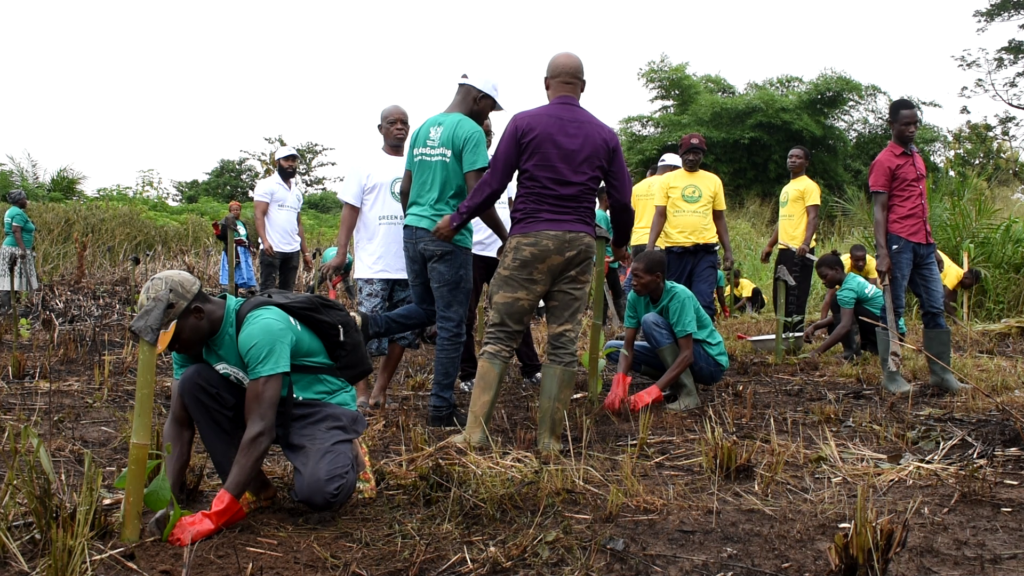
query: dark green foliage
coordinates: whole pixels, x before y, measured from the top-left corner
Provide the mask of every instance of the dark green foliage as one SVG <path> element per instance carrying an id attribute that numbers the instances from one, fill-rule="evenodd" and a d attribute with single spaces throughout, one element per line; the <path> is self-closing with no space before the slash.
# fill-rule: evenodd
<path id="1" fill-rule="evenodd" d="M 342 208 L 342 203 L 335 192 L 329 190 L 325 190 L 320 192 L 307 193 L 304 198 L 303 207 L 303 211 L 311 210 L 323 214 L 328 214 L 339 215 Z"/>

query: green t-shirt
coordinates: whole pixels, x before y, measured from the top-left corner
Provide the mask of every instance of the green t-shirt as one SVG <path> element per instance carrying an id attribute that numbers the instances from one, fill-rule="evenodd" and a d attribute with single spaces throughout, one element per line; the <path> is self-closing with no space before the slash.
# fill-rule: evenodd
<path id="1" fill-rule="evenodd" d="M 16 206 L 12 206 L 6 212 L 4 218 L 4 228 L 5 238 L 2 245 L 12 247 L 19 247 L 13 233 L 13 226 L 20 226 L 24 244 L 27 249 L 32 249 L 34 242 L 34 235 L 35 227 L 33 223 L 22 209 Z"/>
<path id="2" fill-rule="evenodd" d="M 661 298 L 657 304 L 653 304 L 648 296 L 639 296 L 635 291 L 631 291 L 628 297 L 624 324 L 626 328 L 639 329 L 641 319 L 647 314 L 653 312 L 665 318 L 672 327 L 677 339 L 691 334 L 694 341 L 700 343 L 706 352 L 711 356 L 725 369 L 729 367 L 728 355 L 722 338 L 692 292 L 685 287 L 674 282 L 667 281 Z"/>
<path id="3" fill-rule="evenodd" d="M 724 288 L 726 285 L 726 280 L 725 275 L 722 270 L 717 270 L 717 281 L 716 288 Z"/>
<path id="4" fill-rule="evenodd" d="M 884 302 L 883 292 L 878 288 L 857 274 L 847 273 L 846 278 L 836 292 L 837 302 L 841 308 L 852 309 L 860 304 L 876 315 L 880 315 Z"/>
<path id="5" fill-rule="evenodd" d="M 326 402 L 353 410 L 357 409 L 355 389 L 346 380 L 326 375 L 308 374 L 290 374 L 292 365 L 333 366 L 320 339 L 310 330 L 276 307 L 268 306 L 257 309 L 248 314 L 236 341 L 235 316 L 243 300 L 226 294 L 217 297 L 226 300 L 225 316 L 220 330 L 204 347 L 201 361 L 177 353 L 173 353 L 174 378 L 180 378 L 187 367 L 199 362 L 208 363 L 222 375 L 245 388 L 250 380 L 283 373 L 282 396 L 286 395 L 290 378 L 294 396 L 298 400 L 312 400 Z"/>
<path id="6" fill-rule="evenodd" d="M 234 237 L 237 239 L 242 239 L 247 240 L 247 230 L 243 222 L 239 221 L 236 221 L 236 230 L 234 233 Z"/>
<path id="7" fill-rule="evenodd" d="M 596 209 L 596 224 L 607 231 L 611 232 L 611 224 L 609 215 L 604 211 L 600 209 Z M 606 242 L 606 256 L 612 258 L 613 254 L 610 242 Z M 609 263 L 609 268 L 612 269 L 618 268 L 619 264 L 618 262 L 613 261 Z"/>
<path id="8" fill-rule="evenodd" d="M 444 216 L 454 213 L 460 203 L 467 198 L 467 190 L 464 173 L 486 168 L 489 163 L 485 136 L 481 127 L 468 117 L 459 113 L 442 113 L 429 119 L 413 133 L 406 159 L 406 169 L 412 172 L 412 182 L 404 224 L 432 230 Z M 471 250 L 473 233 L 471 224 L 467 224 L 453 239 L 454 244 Z"/>

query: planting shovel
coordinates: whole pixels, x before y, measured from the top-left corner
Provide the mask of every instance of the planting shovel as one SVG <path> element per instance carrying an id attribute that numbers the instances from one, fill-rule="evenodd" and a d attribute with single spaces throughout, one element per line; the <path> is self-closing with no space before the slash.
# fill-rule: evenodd
<path id="1" fill-rule="evenodd" d="M 889 331 L 890 344 L 889 348 L 888 369 L 892 372 L 898 372 L 901 367 L 901 349 L 899 345 L 899 334 L 897 328 L 893 310 L 892 297 L 888 273 L 882 279 L 883 292 L 886 310 L 887 322 L 887 327 Z"/>
<path id="2" fill-rule="evenodd" d="M 775 278 L 775 306 L 777 322 L 775 344 L 775 358 L 777 362 L 781 362 L 783 358 L 784 346 L 783 335 L 785 331 L 785 298 L 786 286 L 795 287 L 796 283 L 785 266 L 779 265 L 777 268 Z"/>

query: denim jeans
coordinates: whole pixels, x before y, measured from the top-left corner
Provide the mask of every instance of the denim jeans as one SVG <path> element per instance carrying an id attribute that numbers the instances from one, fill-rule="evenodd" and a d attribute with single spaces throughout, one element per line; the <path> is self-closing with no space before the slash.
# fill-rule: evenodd
<path id="1" fill-rule="evenodd" d="M 924 329 L 947 329 L 944 317 L 944 289 L 935 259 L 935 245 L 913 242 L 895 234 L 889 233 L 887 247 L 891 263 L 890 281 L 893 310 L 897 323 L 902 317 L 905 310 L 905 299 L 908 286 L 919 301 Z M 886 310 L 883 306 L 881 317 L 881 324 L 887 324 Z"/>
<path id="2" fill-rule="evenodd" d="M 674 331 L 668 321 L 656 313 L 650 312 L 642 318 L 641 325 L 646 341 L 634 343 L 634 354 L 631 370 L 638 373 L 646 366 L 663 375 L 667 368 L 657 355 L 657 350 L 667 345 L 678 343 Z M 689 368 L 696 384 L 712 385 L 720 381 L 724 373 L 723 367 L 705 351 L 701 342 L 693 340 L 693 361 Z M 609 341 L 604 348 L 610 362 L 618 364 L 620 351 L 624 345 L 624 341 Z"/>
<path id="3" fill-rule="evenodd" d="M 384 314 L 369 316 L 369 331 L 372 338 L 386 337 L 424 328 L 436 323 L 437 327 L 433 382 L 429 406 L 430 414 L 437 416 L 449 415 L 455 408 L 454 388 L 460 365 L 460 358 L 465 337 L 465 321 L 472 288 L 472 254 L 469 249 L 435 238 L 430 230 L 408 225 L 403 229 L 406 267 L 413 303 Z"/>
<path id="4" fill-rule="evenodd" d="M 667 264 L 667 274 L 666 279 L 687 287 L 691 291 L 710 318 L 714 318 L 716 313 L 714 298 L 717 285 L 718 257 L 717 246 L 709 244 L 700 244 L 686 247 L 672 246 L 665 249 Z"/>

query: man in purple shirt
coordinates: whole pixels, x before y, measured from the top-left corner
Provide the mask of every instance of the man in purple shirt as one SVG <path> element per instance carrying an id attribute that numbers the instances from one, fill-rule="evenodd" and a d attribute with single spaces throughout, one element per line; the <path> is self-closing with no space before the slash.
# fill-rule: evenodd
<path id="1" fill-rule="evenodd" d="M 540 450 L 547 452 L 561 450 L 562 423 L 576 379 L 576 338 L 580 331 L 594 268 L 595 248 L 595 200 L 598 187 L 605 182 L 611 209 L 613 254 L 617 261 L 624 261 L 634 218 L 630 200 L 632 185 L 617 136 L 614 131 L 580 106 L 579 100 L 585 86 L 582 61 L 571 53 L 557 54 L 549 63 L 544 84 L 550 104 L 515 115 L 496 149 L 487 173 L 453 215 L 443 217 L 435 229 L 435 236 L 447 239 L 497 201 L 518 169 L 518 191 L 512 211 L 510 236 L 491 285 L 491 312 L 481 352 L 465 433 L 456 440 L 478 446 L 489 442 L 486 429 L 512 355 L 541 298 L 546 303 L 548 328 L 547 363 L 542 366 L 537 439 Z"/>

